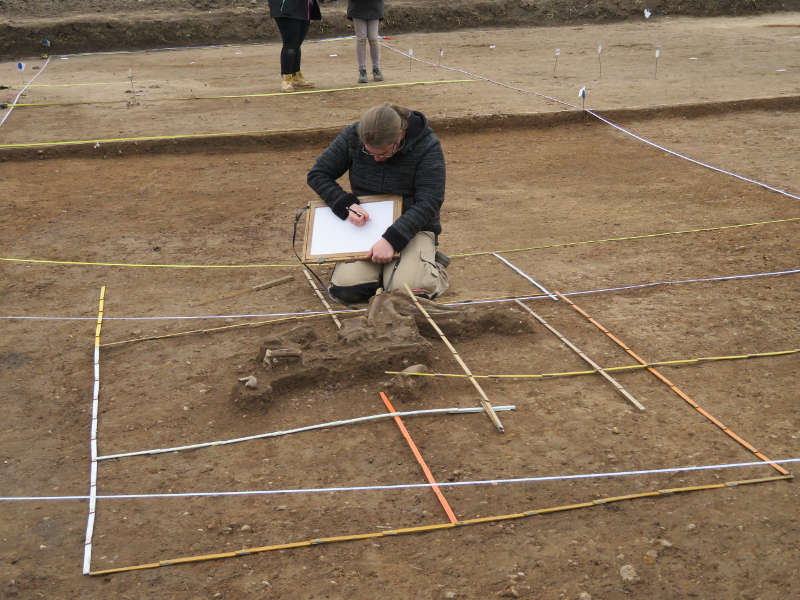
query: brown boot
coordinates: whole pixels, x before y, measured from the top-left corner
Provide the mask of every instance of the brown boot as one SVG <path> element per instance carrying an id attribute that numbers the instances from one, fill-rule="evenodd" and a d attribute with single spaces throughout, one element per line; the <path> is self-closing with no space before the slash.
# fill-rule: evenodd
<path id="1" fill-rule="evenodd" d="M 282 74 L 281 89 L 282 92 L 292 92 L 297 91 L 293 84 L 293 74 Z"/>
<path id="2" fill-rule="evenodd" d="M 301 71 L 297 71 L 293 76 L 293 84 L 295 88 L 313 88 L 314 86 L 313 82 L 311 82 L 305 79 Z"/>

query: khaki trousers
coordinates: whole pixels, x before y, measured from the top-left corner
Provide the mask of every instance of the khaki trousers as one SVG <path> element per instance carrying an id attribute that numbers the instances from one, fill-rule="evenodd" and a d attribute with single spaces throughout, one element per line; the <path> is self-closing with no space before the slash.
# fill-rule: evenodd
<path id="1" fill-rule="evenodd" d="M 336 264 L 331 279 L 331 284 L 340 287 L 347 287 L 379 282 L 386 291 L 403 290 L 406 283 L 412 290 L 424 290 L 430 298 L 437 297 L 446 291 L 449 286 L 446 270 L 435 261 L 435 235 L 431 232 L 424 231 L 415 235 L 401 252 L 399 259 L 383 265 L 374 263 L 368 260 L 361 260 Z"/>

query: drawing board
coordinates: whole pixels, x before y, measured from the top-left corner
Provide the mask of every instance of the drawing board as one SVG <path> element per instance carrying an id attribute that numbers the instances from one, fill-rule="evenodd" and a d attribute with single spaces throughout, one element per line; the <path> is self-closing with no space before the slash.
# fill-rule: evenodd
<path id="1" fill-rule="evenodd" d="M 355 226 L 347 220 L 342 220 L 321 200 L 312 201 L 307 212 L 303 258 L 303 262 L 331 262 L 364 259 L 371 248 L 381 237 L 384 232 L 400 215 L 402 204 L 402 197 L 394 195 L 380 195 L 359 197 L 360 205 L 370 214 L 370 220 L 363 226 Z"/>

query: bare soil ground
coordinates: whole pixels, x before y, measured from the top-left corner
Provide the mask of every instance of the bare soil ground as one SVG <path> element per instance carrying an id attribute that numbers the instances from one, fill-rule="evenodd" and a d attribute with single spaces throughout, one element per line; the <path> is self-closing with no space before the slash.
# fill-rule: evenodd
<path id="1" fill-rule="evenodd" d="M 240 378 L 261 374 L 265 341 L 297 338 L 300 324 L 315 333 L 314 349 L 334 354 L 344 344 L 329 316 L 246 327 L 229 326 L 268 320 L 233 315 L 318 311 L 322 306 L 293 260 L 291 240 L 294 211 L 312 197 L 304 174 L 333 134 L 371 104 L 387 99 L 421 109 L 432 118 L 449 162 L 442 248 L 454 257 L 445 302 L 539 294 L 539 290 L 491 254 L 497 252 L 549 290 L 567 293 L 639 284 L 798 269 L 798 200 L 665 153 L 579 112 L 578 87 L 588 86 L 587 106 L 669 149 L 800 195 L 797 161 L 800 13 L 783 13 L 743 18 L 656 18 L 612 24 L 402 34 L 386 44 L 436 62 L 441 46 L 448 71 L 383 50 L 388 83 L 439 83 L 294 95 L 254 96 L 274 91 L 278 46 L 271 44 L 165 52 L 80 56 L 28 62 L 41 73 L 18 102 L 48 106 L 16 106 L 0 129 L 0 257 L 62 262 L 0 261 L 2 316 L 72 316 L 85 320 L 3 319 L 0 373 L 6 416 L 0 430 L 2 497 L 86 495 L 89 487 L 92 354 L 101 285 L 106 287 L 101 344 L 221 327 L 226 329 L 102 347 L 100 352 L 99 455 L 234 438 L 380 413 L 389 375 L 348 369 L 270 397 L 244 391 Z M 293 548 L 94 577 L 81 575 L 88 502 L 80 500 L 2 502 L 0 596 L 12 598 L 596 598 L 791 598 L 800 594 L 795 572 L 800 565 L 797 483 L 784 480 L 646 497 L 443 530 Z M 499 413 L 507 432 L 499 434 L 484 414 L 408 417 L 404 422 L 438 482 L 460 482 L 748 462 L 758 459 L 650 373 L 640 370 L 613 374 L 647 409 L 640 412 L 599 375 L 479 380 L 494 405 L 515 404 L 516 411 Z M 95 571 L 344 535 L 373 534 L 449 522 L 430 488 L 276 495 L 98 500 L 91 568 Z M 386 420 L 188 451 L 99 461 L 98 494 L 210 492 L 408 484 L 426 481 L 396 425 Z M 656 286 L 570 296 L 577 304 L 647 362 L 776 352 L 800 348 L 797 274 Z M 800 449 L 797 395 L 798 354 L 658 367 L 670 381 L 721 423 L 769 458 L 796 458 Z M 771 466 L 441 488 L 459 520 L 494 517 L 674 488 L 701 487 L 779 475 Z M 471 310 L 497 322 L 448 330 L 458 351 L 475 375 L 563 373 L 588 369 L 587 365 L 517 304 L 472 306 Z M 525 303 L 604 368 L 636 361 L 567 304 L 544 296 Z M 352 40 L 305 44 L 305 70 L 323 90 L 353 86 Z M 390 398 L 398 410 L 480 406 L 476 390 L 464 379 L 431 378 L 423 390 Z M 451 353 L 427 331 L 421 354 L 432 372 L 459 373 Z M 204 301 L 290 273 L 289 284 L 198 307 Z M 231 269 L 67 264 L 62 261 L 164 265 L 239 265 Z M 223 315 L 206 319 L 119 320 L 119 317 Z M 522 91 L 482 81 L 440 83 L 469 78 L 463 71 L 485 75 Z M 11 62 L 0 64 L 4 79 L 20 76 Z M 399 354 L 392 370 L 404 369 L 415 357 Z M 2 90 L 0 101 L 11 102 L 20 89 Z M 169 140 L 107 141 L 173 135 Z"/>
<path id="2" fill-rule="evenodd" d="M 274 40 L 280 38 L 262 0 L 28 0 L 0 0 L 0 58 L 15 58 L 39 52 L 43 38 L 53 42 L 53 50 L 62 53 L 73 52 Z M 533 26 L 608 22 L 642 17 L 645 7 L 660 16 L 739 16 L 800 9 L 800 0 L 652 0 L 535 0 L 463 0 L 456 2 L 438 2 L 414 0 L 394 0 L 386 3 L 385 26 L 395 33 L 434 32 L 462 29 L 466 27 Z M 346 0 L 322 4 L 323 20 L 313 22 L 309 35 L 312 39 L 352 33 L 352 24 L 345 18 Z"/>

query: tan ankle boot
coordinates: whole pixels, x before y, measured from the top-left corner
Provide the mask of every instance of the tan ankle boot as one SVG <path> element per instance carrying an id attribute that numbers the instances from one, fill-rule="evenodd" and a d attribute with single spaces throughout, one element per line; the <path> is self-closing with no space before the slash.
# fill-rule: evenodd
<path id="1" fill-rule="evenodd" d="M 296 89 L 293 84 L 293 74 L 282 74 L 281 89 L 282 92 L 294 92 Z"/>
<path id="2" fill-rule="evenodd" d="M 313 88 L 314 84 L 304 78 L 302 73 L 303 72 L 299 71 L 293 75 L 293 83 L 296 88 Z"/>

